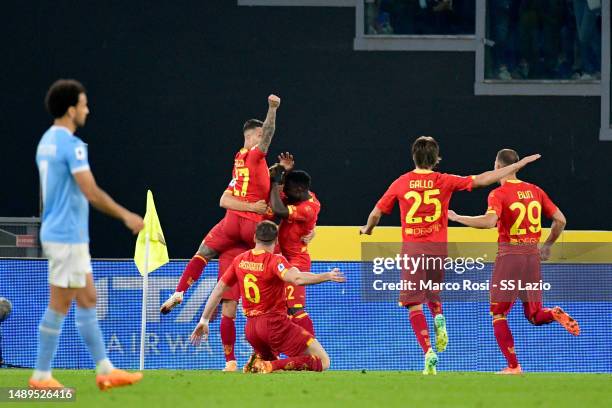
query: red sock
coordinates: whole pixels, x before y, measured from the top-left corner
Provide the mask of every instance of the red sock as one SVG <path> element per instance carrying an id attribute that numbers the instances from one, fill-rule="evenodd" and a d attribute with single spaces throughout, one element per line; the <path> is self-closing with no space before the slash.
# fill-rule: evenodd
<path id="1" fill-rule="evenodd" d="M 553 315 L 550 308 L 542 308 L 537 311 L 532 317 L 532 323 L 536 325 L 540 325 L 549 323 L 553 321 L 554 320 Z"/>
<path id="2" fill-rule="evenodd" d="M 431 347 L 427 322 L 425 316 L 421 310 L 410 311 L 409 317 L 413 330 L 420 345 L 425 354 Z"/>
<path id="3" fill-rule="evenodd" d="M 494 332 L 499 347 L 507 361 L 508 367 L 513 368 L 517 367 L 518 363 L 517 357 L 515 352 L 514 343 L 513 337 L 507 322 L 506 317 L 502 318 L 498 318 L 493 320 L 493 324 Z"/>
<path id="4" fill-rule="evenodd" d="M 182 274 L 176 289 L 177 292 L 184 292 L 194 283 L 198 280 L 207 264 L 207 260 L 199 255 L 195 255 L 189 262 L 185 268 Z"/>
<path id="5" fill-rule="evenodd" d="M 438 316 L 436 315 L 442 314 L 442 306 L 441 302 L 435 301 L 431 301 L 427 303 L 429 309 L 433 317 Z"/>
<path id="6" fill-rule="evenodd" d="M 313 323 L 310 317 L 307 312 L 303 311 L 302 311 L 293 316 L 292 321 L 292 322 L 301 327 L 307 331 L 314 336 L 315 335 Z"/>
<path id="7" fill-rule="evenodd" d="M 304 355 L 306 356 L 291 357 L 283 359 L 271 361 L 273 371 L 279 370 L 294 371 L 316 371 L 318 372 L 322 371 L 322 362 L 318 357 L 309 355 Z"/>
<path id="8" fill-rule="evenodd" d="M 221 320 L 220 327 L 220 334 L 222 342 L 224 349 L 225 358 L 226 362 L 229 361 L 236 360 L 234 349 L 236 338 L 235 322 L 234 319 L 223 315 Z"/>

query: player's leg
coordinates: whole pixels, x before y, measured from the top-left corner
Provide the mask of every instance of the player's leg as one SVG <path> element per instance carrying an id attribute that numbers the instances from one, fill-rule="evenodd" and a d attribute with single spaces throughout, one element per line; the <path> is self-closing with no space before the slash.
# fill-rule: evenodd
<path id="1" fill-rule="evenodd" d="M 36 365 L 32 376 L 29 381 L 30 388 L 59 388 L 63 386 L 51 376 L 51 366 L 57 348 L 62 327 L 65 317 L 68 312 L 72 302 L 76 295 L 77 289 L 70 287 L 79 282 L 75 279 L 71 245 L 59 243 L 43 243 L 43 251 L 48 260 L 48 269 L 50 293 L 48 306 L 40 321 Z"/>
<path id="2" fill-rule="evenodd" d="M 63 385 L 53 378 L 51 372 L 52 362 L 57 349 L 63 323 L 72 301 L 76 295 L 76 289 L 71 289 L 59 287 L 51 283 L 50 286 L 50 296 L 48 306 L 39 324 L 39 329 L 37 355 L 35 369 L 29 381 L 30 388 L 63 388 Z"/>
<path id="3" fill-rule="evenodd" d="M 164 302 L 160 308 L 161 314 L 167 314 L 175 307 L 182 302 L 184 294 L 199 278 L 209 261 L 219 255 L 220 251 L 228 245 L 228 240 L 224 230 L 224 226 L 226 219 L 224 218 L 212 228 L 200 245 L 196 253 L 187 264 L 180 278 L 174 293 Z"/>
<path id="4" fill-rule="evenodd" d="M 449 341 L 445 317 L 442 312 L 442 304 L 439 290 L 428 290 L 426 295 L 427 301 L 427 305 L 434 319 L 434 326 L 436 338 L 436 349 L 438 352 L 442 352 L 446 350 Z M 441 284 L 444 279 L 443 259 L 439 257 L 432 257 L 431 259 L 435 262 L 439 262 L 439 264 L 432 265 L 432 266 L 427 273 L 427 279 L 434 283 Z"/>
<path id="5" fill-rule="evenodd" d="M 76 296 L 77 306 L 75 316 L 75 320 L 77 328 L 93 359 L 96 364 L 96 383 L 101 390 L 106 390 L 110 388 L 134 384 L 142 379 L 142 372 L 131 373 L 117 369 L 111 363 L 106 354 L 106 350 L 101 330 L 100 330 L 96 314 L 96 303 L 97 297 L 92 273 L 86 274 L 86 283 L 85 287 L 78 290 Z"/>
<path id="6" fill-rule="evenodd" d="M 289 307 L 287 311 L 293 323 L 301 327 L 307 331 L 312 335 L 315 336 L 315 332 L 314 327 L 312 320 L 309 315 L 303 307 Z"/>
<path id="7" fill-rule="evenodd" d="M 424 314 L 422 304 L 409 304 L 405 305 L 408 309 L 410 322 L 418 342 L 424 353 L 424 364 L 423 375 L 437 375 L 436 365 L 437 367 L 438 357 L 431 347 L 431 341 L 429 335 L 428 325 Z"/>
<path id="8" fill-rule="evenodd" d="M 311 335 L 315 336 L 314 326 L 310 316 L 305 309 L 306 301 L 306 287 L 285 283 L 285 295 L 288 314 L 291 318 L 292 322 L 308 331 Z M 300 260 L 298 259 L 288 259 L 290 263 L 301 271 L 311 271 L 311 264 L 309 259 Z"/>
<path id="9" fill-rule="evenodd" d="M 496 374 L 520 374 L 522 371 L 516 354 L 513 336 L 507 321 L 507 315 L 512 307 L 513 303 L 509 302 L 498 302 L 491 304 L 491 313 L 493 317 L 493 328 L 495 337 L 498 345 L 507 362 L 507 367 Z"/>

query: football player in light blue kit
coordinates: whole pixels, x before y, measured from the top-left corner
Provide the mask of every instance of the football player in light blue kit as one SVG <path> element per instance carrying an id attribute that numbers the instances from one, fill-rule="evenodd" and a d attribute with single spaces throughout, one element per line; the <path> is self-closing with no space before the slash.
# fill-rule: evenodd
<path id="1" fill-rule="evenodd" d="M 130 373 L 115 368 L 107 357 L 103 339 L 96 316 L 96 295 L 90 260 L 88 222 L 89 203 L 102 212 L 121 220 L 132 233 L 137 234 L 144 226 L 142 218 L 119 205 L 105 192 L 97 186 L 88 163 L 87 145 L 74 134 L 77 128 L 83 126 L 89 113 L 85 88 L 76 80 L 58 80 L 50 87 L 45 100 L 47 109 L 54 119 L 54 124 L 43 135 L 38 145 L 36 156 L 43 199 L 43 211 L 40 237 L 44 253 L 48 260 L 50 296 L 48 306 L 40 322 L 36 368 L 29 382 L 30 388 L 63 388 L 62 384 L 51 376 L 51 364 L 56 351 L 63 322 L 74 299 L 77 304 L 75 319 L 79 331 L 96 365 L 96 383 L 101 390 L 134 383 L 142 379 L 142 373 Z"/>

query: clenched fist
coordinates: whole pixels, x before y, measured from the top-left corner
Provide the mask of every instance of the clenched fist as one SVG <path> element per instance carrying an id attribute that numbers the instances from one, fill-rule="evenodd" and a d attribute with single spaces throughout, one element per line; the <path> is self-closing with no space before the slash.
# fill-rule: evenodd
<path id="1" fill-rule="evenodd" d="M 279 107 L 281 101 L 279 97 L 273 94 L 271 94 L 268 98 L 269 107 L 275 109 Z"/>

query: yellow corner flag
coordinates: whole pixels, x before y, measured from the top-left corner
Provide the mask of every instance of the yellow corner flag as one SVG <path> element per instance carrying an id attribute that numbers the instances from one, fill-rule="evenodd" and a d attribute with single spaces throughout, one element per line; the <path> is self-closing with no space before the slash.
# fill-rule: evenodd
<path id="1" fill-rule="evenodd" d="M 134 259 L 136 265 L 139 271 L 143 276 L 153 271 L 169 262 L 169 258 L 166 243 L 154 203 L 152 192 L 148 189 L 147 197 L 146 213 L 144 219 L 144 229 L 139 232 L 136 243 Z M 149 242 L 148 257 L 148 263 L 146 262 L 147 246 L 147 237 Z"/>

